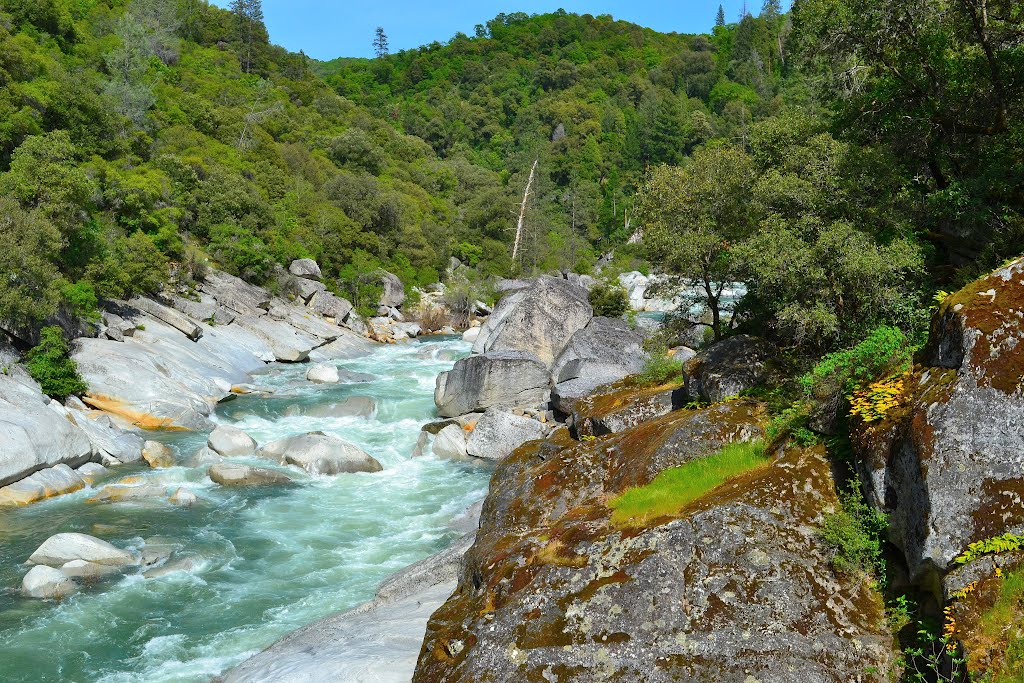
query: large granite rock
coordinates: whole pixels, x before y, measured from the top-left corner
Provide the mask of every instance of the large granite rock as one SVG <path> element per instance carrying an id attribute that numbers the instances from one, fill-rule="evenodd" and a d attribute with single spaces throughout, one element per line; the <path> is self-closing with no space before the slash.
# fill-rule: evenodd
<path id="1" fill-rule="evenodd" d="M 58 533 L 45 540 L 28 559 L 29 563 L 59 567 L 74 560 L 82 560 L 102 565 L 115 566 L 127 566 L 135 563 L 136 559 L 131 553 L 95 537 L 79 533 Z"/>
<path id="2" fill-rule="evenodd" d="M 202 335 L 202 328 L 187 316 L 172 308 L 145 297 L 137 296 L 129 301 L 129 305 L 152 316 L 179 331 L 192 341 L 197 341 Z"/>
<path id="3" fill-rule="evenodd" d="M 904 551 L 913 579 L 932 587 L 969 543 L 1010 532 L 1024 533 L 1024 387 L 1024 259 L 1019 259 L 947 298 L 933 318 L 928 343 L 920 355 L 920 365 L 903 378 L 903 393 L 881 421 L 855 422 L 852 435 L 867 493 L 876 506 L 889 513 L 891 540 Z"/>
<path id="4" fill-rule="evenodd" d="M 565 348 L 571 337 L 589 323 L 593 315 L 587 291 L 562 279 L 542 276 L 525 288 L 513 290 L 502 298 L 483 326 L 473 346 L 473 352 L 478 354 L 493 351 L 520 351 L 534 354 L 549 368 Z"/>
<path id="5" fill-rule="evenodd" d="M 90 415 L 79 411 L 69 411 L 68 416 L 74 424 L 84 431 L 93 447 L 94 454 L 100 458 L 104 454 L 117 459 L 121 464 L 128 464 L 138 462 L 142 457 L 144 441 L 138 434 L 117 428 L 108 416 L 94 413 Z"/>
<path id="6" fill-rule="evenodd" d="M 556 680 L 561 683 L 598 681 L 712 681 L 728 683 L 842 683 L 865 679 L 866 670 L 887 671 L 895 659 L 882 605 L 866 577 L 837 574 L 830 565 L 830 552 L 814 529 L 837 503 L 830 466 L 822 451 L 793 449 L 778 453 L 770 465 L 737 478 L 668 517 L 624 525 L 612 521 L 605 501 L 630 487 L 648 483 L 663 469 L 708 455 L 727 441 L 757 436 L 761 417 L 757 404 L 738 402 L 697 411 L 678 412 L 596 441 L 577 443 L 567 439 L 524 446 L 497 466 L 475 543 L 467 554 L 456 592 L 430 619 L 414 678 L 415 683 Z"/>
<path id="7" fill-rule="evenodd" d="M 308 305 L 310 309 L 319 314 L 328 318 L 334 319 L 336 323 L 340 323 L 348 318 L 353 309 L 353 305 L 346 299 L 338 297 L 331 293 L 326 291 L 321 291 L 313 294 L 309 300 Z"/>
<path id="8" fill-rule="evenodd" d="M 692 400 L 716 402 L 762 384 L 771 376 L 773 363 L 777 357 L 775 349 L 765 341 L 748 335 L 737 335 L 717 342 L 688 361 L 684 370 L 687 393 Z"/>
<path id="9" fill-rule="evenodd" d="M 467 456 L 467 439 L 465 431 L 459 424 L 452 423 L 442 427 L 435 435 L 431 445 L 432 451 L 437 457 L 459 459 Z"/>
<path id="10" fill-rule="evenodd" d="M 322 279 L 321 269 L 315 260 L 306 258 L 293 260 L 289 266 L 288 271 L 293 275 L 300 278 L 318 281 Z"/>
<path id="11" fill-rule="evenodd" d="M 500 460 L 508 456 L 517 448 L 526 442 L 544 438 L 547 432 L 545 426 L 535 419 L 489 408 L 473 428 L 466 443 L 466 453 L 472 456 L 492 460 Z"/>
<path id="12" fill-rule="evenodd" d="M 547 368 L 541 360 L 531 354 L 519 351 L 503 351 L 471 356 L 457 361 L 451 371 L 439 374 L 436 383 L 434 399 L 439 415 L 450 417 L 495 407 L 531 406 L 547 402 L 549 390 L 549 377 Z"/>
<path id="13" fill-rule="evenodd" d="M 23 579 L 22 590 L 27 596 L 42 599 L 60 599 L 71 595 L 79 591 L 76 583 L 59 570 L 48 566 L 39 565 L 32 568 Z"/>
<path id="14" fill-rule="evenodd" d="M 64 464 L 59 464 L 52 467 L 39 470 L 24 478 L 0 488 L 0 506 L 22 506 L 52 497 L 67 494 L 82 489 L 88 483 L 85 477 L 77 471 Z M 82 466 L 87 467 L 90 463 Z"/>
<path id="15" fill-rule="evenodd" d="M 399 308 L 404 302 L 406 297 L 403 284 L 397 276 L 391 273 L 385 272 L 381 277 L 382 292 L 379 305 L 388 308 Z"/>
<path id="16" fill-rule="evenodd" d="M 682 407 L 685 403 L 685 391 L 681 386 L 634 387 L 627 383 L 620 383 L 574 401 L 569 407 L 572 426 L 579 437 L 586 437 L 617 433 L 667 414 Z"/>
<path id="17" fill-rule="evenodd" d="M 573 334 L 566 346 L 554 361 L 551 374 L 556 383 L 579 378 L 614 376 L 618 379 L 642 371 L 648 356 L 642 347 L 643 338 L 622 320 L 602 317 L 595 317 L 582 329 Z"/>
<path id="18" fill-rule="evenodd" d="M 16 377 L 0 374 L 0 487 L 22 479 L 39 470 L 61 464 L 73 467 L 81 465 L 93 458 L 93 447 L 87 435 L 64 416 L 48 408 L 49 400 L 32 383 L 18 381 Z"/>
<path id="19" fill-rule="evenodd" d="M 319 432 L 312 432 L 271 442 L 260 448 L 256 453 L 261 457 L 277 460 L 283 464 L 291 464 L 299 467 L 312 474 L 332 475 L 341 473 L 376 472 L 383 470 L 381 464 L 356 446 L 337 437 Z"/>
<path id="20" fill-rule="evenodd" d="M 256 441 L 244 431 L 231 425 L 218 425 L 208 437 L 207 446 L 219 455 L 228 457 L 237 456 L 245 456 L 254 454 L 257 446 Z"/>
<path id="21" fill-rule="evenodd" d="M 200 285 L 200 290 L 214 298 L 221 305 L 236 313 L 246 315 L 260 315 L 270 307 L 271 296 L 267 291 L 255 285 L 250 284 L 239 278 L 219 271 L 211 271 Z"/>

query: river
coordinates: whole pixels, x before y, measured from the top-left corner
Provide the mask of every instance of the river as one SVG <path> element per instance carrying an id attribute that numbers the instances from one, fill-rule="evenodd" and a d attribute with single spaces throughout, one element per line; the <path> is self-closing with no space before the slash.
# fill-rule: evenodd
<path id="1" fill-rule="evenodd" d="M 371 598 L 382 578 L 446 546 L 462 534 L 448 525 L 485 494 L 491 469 L 485 464 L 411 456 L 422 424 L 434 419 L 433 391 L 435 376 L 470 351 L 460 339 L 434 339 L 380 347 L 367 357 L 339 362 L 344 369 L 376 375 L 374 382 L 317 386 L 304 381 L 305 366 L 274 365 L 253 381 L 275 389 L 273 396 L 243 396 L 218 406 L 216 421 L 241 427 L 260 443 L 318 429 L 353 442 L 382 462 L 384 472 L 312 478 L 290 469 L 299 485 L 264 489 L 221 488 L 207 479 L 204 466 L 156 470 L 133 466 L 120 467 L 109 482 L 132 473 L 172 491 L 181 486 L 199 496 L 199 504 L 184 509 L 165 503 L 89 503 L 95 488 L 14 510 L 0 510 L 0 682 L 204 682 L 303 625 Z M 17 590 L 27 569 L 22 563 L 49 535 L 71 531 L 92 534 L 121 547 L 140 548 L 146 538 L 177 548 L 170 561 L 192 557 L 194 568 L 147 580 L 138 569 L 85 587 L 80 593 L 60 603 L 23 598 Z M 315 417 L 318 408 L 351 396 L 368 396 L 378 403 L 374 417 Z M 183 463 L 206 442 L 204 433 L 160 433 L 147 435 L 172 445 Z M 242 462 L 267 465 L 255 459 L 238 458 Z"/>

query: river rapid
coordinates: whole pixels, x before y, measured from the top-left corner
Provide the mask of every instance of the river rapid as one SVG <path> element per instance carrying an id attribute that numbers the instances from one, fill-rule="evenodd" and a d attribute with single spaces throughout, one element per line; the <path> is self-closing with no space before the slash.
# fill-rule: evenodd
<path id="1" fill-rule="evenodd" d="M 370 599 L 382 578 L 444 547 L 462 535 L 451 523 L 485 494 L 491 469 L 485 463 L 444 461 L 431 455 L 411 458 L 421 425 L 435 418 L 432 394 L 436 376 L 470 351 L 460 339 L 431 339 L 376 348 L 371 356 L 337 363 L 342 368 L 377 376 L 373 382 L 316 386 L 303 379 L 307 366 L 273 365 L 253 380 L 276 391 L 271 396 L 247 395 L 218 406 L 217 421 L 243 428 L 260 443 L 320 429 L 358 445 L 382 463 L 384 472 L 315 477 L 288 468 L 298 485 L 267 488 L 221 488 L 206 478 L 206 465 L 153 470 L 143 467 L 122 467 L 109 479 L 76 493 L 18 509 L 0 511 L 0 682 L 205 682 L 304 624 Z M 139 569 L 86 586 L 80 593 L 60 603 L 23 598 L 18 592 L 28 556 L 51 534 L 72 531 L 92 534 L 121 547 L 141 548 L 147 538 L 177 549 L 169 562 L 189 557 L 193 568 L 146 579 Z M 132 473 L 172 491 L 181 487 L 198 495 L 199 503 L 187 508 L 174 507 L 165 501 L 106 503 L 86 502 L 103 485 Z M 317 417 L 318 408 L 352 396 L 372 397 L 378 406 L 373 417 Z M 206 434 L 164 432 L 146 436 L 170 444 L 184 464 L 205 442 Z M 241 462 L 268 465 L 256 459 L 237 458 Z"/>

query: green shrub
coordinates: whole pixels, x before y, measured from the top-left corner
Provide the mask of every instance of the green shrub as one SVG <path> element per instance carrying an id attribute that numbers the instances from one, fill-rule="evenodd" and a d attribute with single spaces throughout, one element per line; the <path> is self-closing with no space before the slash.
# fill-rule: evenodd
<path id="1" fill-rule="evenodd" d="M 62 401 L 69 396 L 87 391 L 87 386 L 78 373 L 77 365 L 69 356 L 69 348 L 61 329 L 56 326 L 47 326 L 40 331 L 40 343 L 28 351 L 25 357 L 25 364 L 30 374 L 41 386 L 43 392 L 51 397 Z"/>
<path id="2" fill-rule="evenodd" d="M 648 485 L 628 490 L 609 502 L 613 523 L 635 525 L 676 513 L 685 506 L 733 477 L 766 464 L 765 447 L 762 441 L 728 443 L 715 454 L 694 460 L 662 472 Z"/>
<path id="3" fill-rule="evenodd" d="M 682 379 L 683 363 L 669 356 L 663 348 L 651 352 L 646 362 L 643 371 L 632 378 L 631 383 L 637 386 L 657 386 Z"/>
<path id="4" fill-rule="evenodd" d="M 841 572 L 850 573 L 860 572 L 868 574 L 877 574 L 880 578 L 884 573 L 882 554 L 883 535 L 887 527 L 887 515 L 869 506 L 854 485 L 848 490 L 840 493 L 840 507 L 834 512 L 826 516 L 821 531 L 822 538 L 833 551 L 832 565 Z"/>
<path id="5" fill-rule="evenodd" d="M 909 365 L 913 350 L 905 334 L 897 327 L 881 326 L 874 329 L 862 342 L 851 348 L 829 354 L 818 363 L 813 370 L 800 378 L 801 385 L 807 395 L 823 399 L 840 389 L 847 396 L 873 381 L 904 369 Z"/>
<path id="6" fill-rule="evenodd" d="M 98 320 L 100 316 L 98 308 L 98 299 L 94 288 L 91 283 L 81 280 L 73 284 L 65 285 L 62 292 L 65 301 L 72 311 L 81 318 L 89 320 Z"/>
<path id="7" fill-rule="evenodd" d="M 595 316 L 601 316 L 611 318 L 618 318 L 625 314 L 629 307 L 628 295 L 623 287 L 613 284 L 597 283 L 590 292 L 589 297 Z"/>

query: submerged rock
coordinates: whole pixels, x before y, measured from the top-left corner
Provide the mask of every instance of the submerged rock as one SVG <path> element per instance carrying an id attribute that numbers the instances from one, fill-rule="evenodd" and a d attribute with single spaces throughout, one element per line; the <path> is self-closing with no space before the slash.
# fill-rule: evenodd
<path id="1" fill-rule="evenodd" d="M 146 441 L 142 451 L 142 457 L 148 463 L 151 468 L 164 468 L 175 466 L 174 451 L 170 447 L 163 443 L 152 441 Z"/>
<path id="2" fill-rule="evenodd" d="M 38 565 L 32 568 L 24 578 L 22 584 L 22 591 L 30 597 L 44 599 L 57 599 L 69 596 L 77 592 L 78 588 L 77 584 L 57 569 L 47 566 Z"/>
<path id="3" fill-rule="evenodd" d="M 257 445 L 256 441 L 241 429 L 228 425 L 220 425 L 209 435 L 207 446 L 217 454 L 228 457 L 252 455 L 256 450 Z"/>
<path id="4" fill-rule="evenodd" d="M 254 486 L 277 485 L 291 483 L 292 479 L 284 473 L 271 469 L 231 463 L 220 463 L 211 466 L 208 470 L 208 475 L 214 482 L 224 486 Z"/>
<path id="5" fill-rule="evenodd" d="M 319 384 L 337 383 L 341 380 L 337 366 L 329 364 L 315 364 L 306 372 L 306 379 L 311 382 Z"/>
<path id="6" fill-rule="evenodd" d="M 332 475 L 342 473 L 369 472 L 377 472 L 383 469 L 379 462 L 356 446 L 337 437 L 320 432 L 312 432 L 271 442 L 259 449 L 257 455 L 278 461 L 284 464 L 291 464 L 299 467 L 312 474 Z"/>
<path id="7" fill-rule="evenodd" d="M 118 548 L 107 542 L 89 535 L 78 533 L 59 533 L 48 538 L 29 558 L 29 563 L 59 567 L 74 560 L 83 560 L 101 565 L 122 566 L 134 564 L 136 559 L 130 552 Z"/>
<path id="8" fill-rule="evenodd" d="M 77 578 L 89 580 L 95 580 L 110 575 L 120 573 L 120 566 L 107 565 L 80 559 L 70 561 L 61 566 L 60 571 L 63 575 L 69 578 Z"/>

